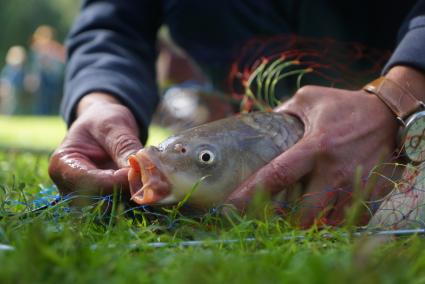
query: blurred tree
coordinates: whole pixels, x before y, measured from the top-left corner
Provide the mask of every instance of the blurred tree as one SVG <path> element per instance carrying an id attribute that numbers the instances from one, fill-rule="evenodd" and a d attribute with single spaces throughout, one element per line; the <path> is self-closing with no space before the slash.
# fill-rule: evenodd
<path id="1" fill-rule="evenodd" d="M 5 55 L 9 47 L 13 45 L 19 45 L 28 46 L 32 34 L 39 25 L 49 25 L 55 28 L 57 37 L 59 41 L 63 41 L 78 10 L 80 1 L 76 0 L 0 0 L 0 66 L 3 66 Z"/>

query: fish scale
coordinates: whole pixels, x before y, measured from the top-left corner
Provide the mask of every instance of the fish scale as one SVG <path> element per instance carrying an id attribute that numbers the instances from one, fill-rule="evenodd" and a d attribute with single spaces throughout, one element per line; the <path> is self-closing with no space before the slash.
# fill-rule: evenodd
<path id="1" fill-rule="evenodd" d="M 255 129 L 261 133 L 266 135 L 272 139 L 275 145 L 277 145 L 282 149 L 287 149 L 289 144 L 291 145 L 298 141 L 303 134 L 303 129 L 302 125 L 300 121 L 294 117 L 289 115 L 284 115 L 280 113 L 272 113 L 257 112 L 246 115 L 243 115 L 242 120 L 251 127 Z"/>
<path id="2" fill-rule="evenodd" d="M 129 180 L 133 201 L 139 204 L 162 205 L 180 202 L 190 191 L 191 195 L 187 203 L 193 206 L 209 207 L 221 204 L 232 191 L 247 178 L 260 168 L 291 147 L 303 136 L 304 130 L 303 124 L 294 116 L 284 113 L 262 112 L 252 112 L 231 117 L 205 124 L 182 132 L 173 136 L 161 143 L 159 148 L 149 147 L 142 150 L 131 158 L 130 165 Z M 197 187 L 195 192 L 191 192 L 195 183 Z"/>

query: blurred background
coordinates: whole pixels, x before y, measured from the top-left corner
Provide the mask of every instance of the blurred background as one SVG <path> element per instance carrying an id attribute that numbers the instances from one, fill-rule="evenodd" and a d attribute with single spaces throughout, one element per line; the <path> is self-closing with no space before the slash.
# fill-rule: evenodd
<path id="1" fill-rule="evenodd" d="M 63 43 L 78 12 L 81 1 L 77 0 L 0 0 L 0 149 L 36 149 L 44 151 L 52 151 L 64 137 L 66 129 L 59 115 L 59 107 L 62 96 L 66 52 Z M 167 28 L 162 26 L 158 38 L 159 57 L 157 63 L 158 81 L 163 99 L 154 118 L 155 125 L 152 129 L 149 143 L 156 144 L 169 135 L 170 131 L 164 130 L 164 126 L 176 131 L 227 115 L 231 110 L 226 104 L 217 99 L 208 81 L 193 62 L 180 50 L 176 47 L 168 35 Z M 208 111 L 214 108 L 214 114 Z"/>
<path id="2" fill-rule="evenodd" d="M 62 44 L 79 9 L 80 1 L 76 0 L 1 0 L 0 5 L 0 143 L 0 149 L 4 148 L 8 150 L 16 148 L 46 151 L 50 151 L 59 144 L 65 133 L 65 126 L 57 115 L 62 93 L 65 52 Z"/>
<path id="3" fill-rule="evenodd" d="M 62 93 L 65 52 L 62 43 L 79 8 L 79 1 L 71 0 L 2 0 L 0 4 L 0 59 L 0 113 L 7 115 L 15 114 L 24 115 L 57 115 Z"/>

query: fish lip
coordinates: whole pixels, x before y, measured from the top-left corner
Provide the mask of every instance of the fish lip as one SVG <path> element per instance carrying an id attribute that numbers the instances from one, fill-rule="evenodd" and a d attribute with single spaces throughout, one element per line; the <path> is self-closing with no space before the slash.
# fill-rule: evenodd
<path id="1" fill-rule="evenodd" d="M 131 200 L 140 205 L 149 205 L 162 204 L 161 201 L 165 201 L 170 195 L 172 187 L 171 184 L 165 175 L 161 167 L 161 163 L 157 156 L 159 150 L 154 147 L 149 147 L 141 150 L 134 155 L 129 156 L 130 171 L 129 171 L 128 177 L 131 195 L 132 195 Z"/>

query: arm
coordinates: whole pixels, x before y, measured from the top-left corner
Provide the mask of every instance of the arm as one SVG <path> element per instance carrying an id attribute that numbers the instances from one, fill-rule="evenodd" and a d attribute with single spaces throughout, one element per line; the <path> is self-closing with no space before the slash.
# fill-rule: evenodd
<path id="1" fill-rule="evenodd" d="M 140 141 L 145 142 L 150 118 L 158 101 L 156 90 L 154 70 L 156 32 L 161 20 L 157 1 L 128 0 L 124 1 L 102 0 L 103 1 L 87 0 L 83 6 L 81 14 L 71 32 L 67 43 L 68 53 L 65 94 L 62 104 L 62 112 L 70 128 L 65 139 L 52 156 L 49 167 L 49 174 L 63 194 L 83 190 L 96 194 L 100 192 L 108 194 L 114 189 L 128 189 L 127 171 L 127 156 L 143 147 Z"/>
<path id="2" fill-rule="evenodd" d="M 155 46 L 156 34 L 161 21 L 160 9 L 158 1 L 150 0 L 141 1 L 137 0 L 114 1 L 110 0 L 97 1 L 93 0 L 85 0 L 81 13 L 74 26 L 67 41 L 68 59 L 66 77 L 65 93 L 61 108 L 62 113 L 69 126 L 76 119 L 76 106 L 81 98 L 89 93 L 98 92 L 111 94 L 132 111 L 141 130 L 141 137 L 144 141 L 147 136 L 146 130 L 158 102 L 158 97 L 156 87 L 154 66 L 156 58 Z"/>
<path id="3" fill-rule="evenodd" d="M 383 73 L 386 74 L 392 67 L 400 65 L 408 66 L 425 72 L 425 0 L 420 0 L 409 14 L 406 20 L 400 29 L 398 36 L 399 40 L 398 44 L 389 61 L 385 67 Z"/>

